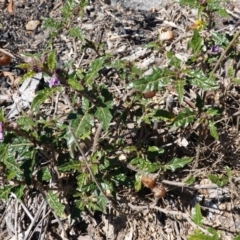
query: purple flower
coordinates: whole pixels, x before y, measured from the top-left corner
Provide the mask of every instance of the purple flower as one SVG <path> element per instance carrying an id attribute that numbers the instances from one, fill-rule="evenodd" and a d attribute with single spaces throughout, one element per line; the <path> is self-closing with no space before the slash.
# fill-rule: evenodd
<path id="1" fill-rule="evenodd" d="M 0 141 L 3 141 L 4 138 L 3 133 L 3 126 L 1 125 L 3 125 L 1 121 L 0 124 Z"/>
<path id="2" fill-rule="evenodd" d="M 60 85 L 60 81 L 59 80 L 56 76 L 55 73 L 51 78 L 49 82 L 49 86 L 50 88 Z"/>
<path id="3" fill-rule="evenodd" d="M 219 52 L 219 46 L 217 45 L 213 45 L 211 48 L 211 53 L 216 54 Z"/>

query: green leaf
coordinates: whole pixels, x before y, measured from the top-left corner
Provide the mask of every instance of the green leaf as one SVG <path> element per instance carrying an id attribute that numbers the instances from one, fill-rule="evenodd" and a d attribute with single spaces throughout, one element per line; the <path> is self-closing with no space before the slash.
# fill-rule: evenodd
<path id="1" fill-rule="evenodd" d="M 17 199 L 21 199 L 21 198 L 24 194 L 24 185 L 22 185 L 14 187 L 12 192 L 15 193 L 15 194 L 17 198 Z"/>
<path id="2" fill-rule="evenodd" d="M 49 191 L 46 195 L 46 199 L 48 204 L 49 204 L 49 207 L 53 210 L 56 215 L 62 218 L 65 218 L 66 216 L 64 212 L 64 205 L 59 202 L 59 197 L 58 195 L 53 193 L 53 191 Z"/>
<path id="3" fill-rule="evenodd" d="M 92 114 L 91 116 L 87 110 L 84 112 L 80 112 L 80 110 L 78 114 L 70 114 L 69 117 L 69 122 L 72 129 L 76 135 L 77 139 L 78 138 L 84 139 L 90 135 L 90 132 L 93 125 L 93 121 Z M 66 139 L 70 154 L 73 159 L 74 157 L 74 153 L 76 146 L 75 140 L 74 139 L 70 130 L 68 129 L 64 137 Z"/>
<path id="4" fill-rule="evenodd" d="M 191 70 L 187 72 L 188 77 L 190 78 L 189 80 L 191 84 L 200 88 L 203 90 L 214 90 L 219 88 L 216 84 L 215 79 L 213 78 L 206 77 L 202 71 L 198 70 Z"/>
<path id="5" fill-rule="evenodd" d="M 208 127 L 210 131 L 211 136 L 216 140 L 220 139 L 219 138 L 219 137 L 216 126 L 215 125 L 212 121 L 209 121 L 208 126 Z"/>
<path id="6" fill-rule="evenodd" d="M 163 148 L 159 148 L 155 146 L 149 146 L 147 151 L 150 152 L 158 152 L 156 153 L 160 154 L 164 153 L 164 149 Z"/>
<path id="7" fill-rule="evenodd" d="M 82 41 L 84 41 L 84 36 L 82 31 L 77 27 L 73 27 L 69 29 L 67 34 L 70 36 L 77 38 L 78 38 Z"/>
<path id="8" fill-rule="evenodd" d="M 175 118 L 175 115 L 172 113 L 168 111 L 160 109 L 159 109 L 154 112 L 153 110 L 154 115 L 153 116 L 154 120 L 160 120 L 167 121 L 171 120 Z"/>
<path id="9" fill-rule="evenodd" d="M 158 68 L 153 68 L 152 74 L 144 76 L 141 78 L 137 80 L 132 81 L 128 86 L 128 88 L 133 88 L 142 92 L 146 92 L 156 90 L 161 90 L 162 87 L 168 85 L 168 83 L 171 81 L 169 80 L 175 76 L 173 71 L 171 71 L 167 68 L 162 69 Z"/>
<path id="10" fill-rule="evenodd" d="M 141 178 L 142 174 L 138 173 L 136 174 L 135 175 L 135 180 L 134 187 L 136 191 L 140 191 L 142 187 Z"/>
<path id="11" fill-rule="evenodd" d="M 202 218 L 201 208 L 199 203 L 198 202 L 192 210 L 192 219 L 194 222 L 196 224 L 200 226 L 202 225 L 203 217 Z"/>
<path id="12" fill-rule="evenodd" d="M 211 235 L 210 235 L 211 233 L 209 232 L 209 235 L 203 234 L 201 233 L 199 229 L 196 229 L 193 234 L 190 235 L 186 238 L 189 240 L 220 240 L 216 231 Z"/>
<path id="13" fill-rule="evenodd" d="M 210 174 L 206 176 L 212 181 L 212 182 L 216 184 L 220 187 L 222 187 L 228 184 L 228 177 L 224 175 L 220 176 L 222 177 L 216 175 Z"/>
<path id="14" fill-rule="evenodd" d="M 211 34 L 214 41 L 216 45 L 220 46 L 224 45 L 228 45 L 229 43 L 229 41 L 225 34 L 221 34 L 216 32 L 217 31 L 212 31 Z"/>
<path id="15" fill-rule="evenodd" d="M 180 104 L 182 104 L 183 100 L 184 90 L 184 86 L 186 85 L 186 81 L 184 80 L 178 80 L 174 81 L 174 86 L 176 91 L 178 95 L 178 99 Z"/>
<path id="16" fill-rule="evenodd" d="M 42 168 L 38 173 L 38 180 L 42 182 L 43 181 L 47 181 L 51 179 L 52 177 L 50 172 L 48 168 L 46 167 Z"/>
<path id="17" fill-rule="evenodd" d="M 56 91 L 61 91 L 61 87 L 57 87 L 53 88 L 46 88 L 42 90 L 38 91 L 38 92 L 37 96 L 33 99 L 33 101 L 31 105 L 31 110 L 34 111 L 38 112 L 41 104 L 49 97 L 52 97 Z"/>
<path id="18" fill-rule="evenodd" d="M 5 186 L 2 188 L 0 188 L 0 199 L 4 199 L 7 200 L 12 188 L 15 186 Z"/>
<path id="19" fill-rule="evenodd" d="M 88 86 L 91 90 L 95 77 L 96 79 L 99 75 L 98 73 L 101 68 L 102 70 L 103 65 L 105 61 L 105 57 L 102 57 L 98 58 L 91 62 L 90 66 L 87 72 L 84 77 L 84 81 Z"/>
<path id="20" fill-rule="evenodd" d="M 186 5 L 190 7 L 191 8 L 197 8 L 199 5 L 199 1 L 197 0 L 181 0 L 178 2 L 182 5 L 186 6 Z"/>
<path id="21" fill-rule="evenodd" d="M 112 119 L 112 115 L 110 111 L 110 110 L 112 107 L 113 106 L 112 95 L 105 86 L 102 86 L 101 93 L 99 97 L 98 96 L 98 101 L 97 101 L 99 104 L 96 111 L 95 116 L 101 123 L 104 130 L 107 131 L 109 127 L 110 123 Z"/>
<path id="22" fill-rule="evenodd" d="M 81 85 L 79 81 L 78 81 L 73 77 L 68 79 L 68 83 L 72 89 L 79 91 L 85 90 L 84 89 L 82 85 Z"/>
<path id="23" fill-rule="evenodd" d="M 233 238 L 233 240 L 240 240 L 240 233 L 239 235 Z"/>
<path id="24" fill-rule="evenodd" d="M 186 128 L 190 123 L 194 122 L 195 118 L 195 115 L 196 113 L 189 110 L 189 108 L 185 108 L 184 111 L 185 112 L 180 112 L 176 118 L 175 118 L 173 122 L 173 126 L 177 127 L 181 127 Z"/>
<path id="25" fill-rule="evenodd" d="M 53 18 L 44 18 L 43 25 L 42 24 L 43 28 L 48 29 L 59 29 L 62 25 L 62 23 Z"/>
<path id="26" fill-rule="evenodd" d="M 26 131 L 32 130 L 36 123 L 30 118 L 26 116 L 22 116 L 24 117 L 20 117 L 17 119 L 17 123 L 20 128 Z"/>
<path id="27" fill-rule="evenodd" d="M 217 116 L 221 114 L 223 110 L 219 108 L 215 107 L 211 107 L 207 109 L 206 114 L 212 117 L 215 116 Z"/>
<path id="28" fill-rule="evenodd" d="M 195 54 L 199 53 L 204 43 L 204 42 L 197 29 L 194 29 L 194 33 L 191 40 L 188 42 L 188 46 L 191 48 L 192 48 L 194 54 Z"/>
<path id="29" fill-rule="evenodd" d="M 196 177 L 191 176 L 185 181 L 183 182 L 189 185 L 194 183 L 196 179 L 194 178 Z"/>
<path id="30" fill-rule="evenodd" d="M 135 165 L 137 168 L 142 170 L 148 173 L 152 173 L 160 170 L 162 167 L 161 163 L 157 162 L 154 163 L 146 159 L 140 158 L 137 157 L 137 158 L 132 159 L 130 162 L 131 165 Z"/>
<path id="31" fill-rule="evenodd" d="M 1 108 L 0 111 L 0 122 L 5 122 L 4 113 L 3 108 Z"/>
<path id="32" fill-rule="evenodd" d="M 49 70 L 53 71 L 56 67 L 56 56 L 55 55 L 56 53 L 54 49 L 53 51 L 51 51 L 48 57 L 48 66 Z"/>
<path id="33" fill-rule="evenodd" d="M 109 127 L 112 117 L 112 116 L 111 112 L 110 112 L 108 107 L 98 107 L 95 115 L 96 117 L 97 118 L 98 118 L 101 123 L 104 130 L 105 131 L 107 131 Z"/>
<path id="34" fill-rule="evenodd" d="M 65 172 L 73 170 L 77 170 L 80 171 L 81 169 L 81 162 L 77 160 L 74 161 L 74 160 L 71 161 L 66 163 L 58 167 L 58 170 L 61 172 Z"/>
<path id="35" fill-rule="evenodd" d="M 100 209 L 103 213 L 106 213 L 106 208 L 108 200 L 105 196 L 101 194 L 98 199 L 97 203 Z"/>
<path id="36" fill-rule="evenodd" d="M 192 161 L 192 158 L 175 158 L 169 162 L 168 163 L 164 165 L 164 169 L 165 171 L 169 169 L 169 171 L 170 169 L 173 173 L 176 169 L 184 167 L 186 165 Z"/>
<path id="37" fill-rule="evenodd" d="M 168 51 L 166 54 L 168 59 L 170 60 L 169 64 L 170 66 L 174 66 L 176 69 L 180 69 L 181 65 L 181 60 L 174 55 L 173 53 Z"/>

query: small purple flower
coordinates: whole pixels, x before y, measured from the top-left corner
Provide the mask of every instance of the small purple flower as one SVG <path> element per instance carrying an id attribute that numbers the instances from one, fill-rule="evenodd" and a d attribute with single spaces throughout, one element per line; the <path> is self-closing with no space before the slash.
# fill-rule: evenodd
<path id="1" fill-rule="evenodd" d="M 216 54 L 219 53 L 219 46 L 217 45 L 213 45 L 211 48 L 211 52 L 212 54 Z"/>
<path id="2" fill-rule="evenodd" d="M 60 85 L 60 81 L 59 80 L 56 76 L 55 73 L 51 78 L 49 82 L 49 86 L 50 88 Z"/>
<path id="3" fill-rule="evenodd" d="M 3 126 L 1 125 L 3 125 L 1 121 L 0 124 L 0 141 L 3 141 L 4 138 L 3 133 Z"/>

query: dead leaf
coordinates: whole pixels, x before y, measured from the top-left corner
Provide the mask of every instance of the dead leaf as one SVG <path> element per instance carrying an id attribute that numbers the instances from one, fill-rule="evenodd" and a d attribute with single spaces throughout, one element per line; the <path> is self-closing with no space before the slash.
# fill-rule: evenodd
<path id="1" fill-rule="evenodd" d="M 9 5 L 8 3 L 7 11 L 11 14 L 15 13 L 13 11 L 13 0 L 10 0 Z"/>
<path id="2" fill-rule="evenodd" d="M 9 78 L 11 82 L 11 85 L 14 84 L 15 79 L 14 78 L 14 74 L 12 72 L 4 71 L 2 72 L 3 76 L 4 76 Z"/>

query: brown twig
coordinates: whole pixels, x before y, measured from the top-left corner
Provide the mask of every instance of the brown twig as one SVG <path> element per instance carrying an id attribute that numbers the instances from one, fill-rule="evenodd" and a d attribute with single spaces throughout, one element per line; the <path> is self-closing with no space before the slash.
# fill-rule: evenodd
<path id="1" fill-rule="evenodd" d="M 190 217 L 189 214 L 184 213 L 177 211 L 169 210 L 158 207 L 157 207 L 155 203 L 149 206 L 135 206 L 130 203 L 128 205 L 131 209 L 136 210 L 153 209 L 154 209 L 167 215 L 178 216 L 180 216 L 189 222 L 192 226 L 195 229 L 199 228 L 202 232 L 208 235 L 211 235 L 208 231 L 201 227 L 195 224 Z"/>
<path id="2" fill-rule="evenodd" d="M 95 134 L 94 140 L 92 148 L 92 152 L 93 154 L 96 150 L 98 145 L 98 141 L 102 130 L 102 124 L 99 124 Z"/>

